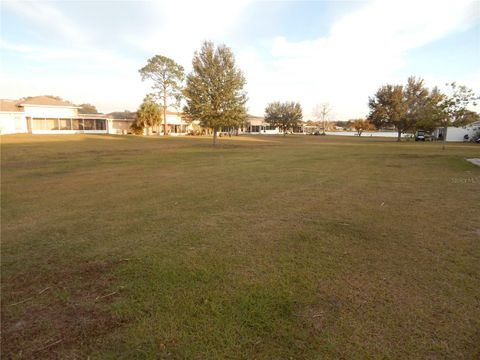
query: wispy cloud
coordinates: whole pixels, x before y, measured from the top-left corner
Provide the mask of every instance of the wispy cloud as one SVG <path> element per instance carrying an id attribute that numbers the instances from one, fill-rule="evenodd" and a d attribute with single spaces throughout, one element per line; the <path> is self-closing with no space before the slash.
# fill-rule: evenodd
<path id="1" fill-rule="evenodd" d="M 139 79 L 137 72 L 141 65 L 138 61 L 115 52 L 94 45 L 86 35 L 81 26 L 59 10 L 54 3 L 42 2 L 15 2 L 9 1 L 1 4 L 14 13 L 34 24 L 34 28 L 51 33 L 56 40 L 63 39 L 64 46 L 28 41 L 24 43 L 8 41 L 1 36 L 0 41 L 0 51 L 14 58 L 18 58 L 25 64 L 21 70 L 17 68 L 13 71 L 0 70 L 0 77 L 3 91 L 9 92 L 1 95 L 8 97 L 22 96 L 40 94 L 56 94 L 76 102 L 94 102 L 102 109 L 108 111 L 113 110 L 120 104 L 127 108 L 135 108 L 148 89 Z"/>
<path id="2" fill-rule="evenodd" d="M 86 43 L 87 41 L 85 34 L 77 24 L 76 24 L 56 7 L 53 3 L 41 1 L 2 1 L 2 7 L 25 18 L 30 22 L 44 29 L 48 29 L 56 37 L 62 38 L 71 42 L 75 45 L 78 46 Z"/>
<path id="3" fill-rule="evenodd" d="M 479 22 L 480 3 L 469 1 L 415 1 L 379 1 L 365 4 L 360 8 L 337 19 L 326 34 L 306 40 L 292 40 L 290 30 L 299 24 L 284 24 L 291 19 L 271 15 L 269 19 L 255 18 L 255 5 L 250 0 L 230 2 L 217 0 L 193 1 L 181 1 L 138 2 L 142 9 L 129 5 L 117 11 L 106 6 L 94 14 L 100 19 L 111 12 L 112 22 L 105 21 L 99 26 L 85 26 L 85 16 L 99 8 L 86 1 L 87 9 L 70 6 L 68 2 L 20 2 L 3 1 L 1 7 L 19 22 L 14 25 L 42 35 L 37 38 L 21 37 L 15 31 L 0 33 L 0 50 L 9 63 L 0 69 L 2 86 L 0 96 L 8 97 L 33 95 L 37 93 L 54 93 L 76 102 L 85 101 L 94 102 L 102 110 L 135 108 L 149 89 L 148 84 L 142 83 L 137 71 L 151 55 L 160 54 L 171 57 L 189 69 L 193 53 L 207 39 L 225 43 L 233 48 L 239 66 L 246 74 L 250 112 L 261 115 L 268 102 L 276 100 L 296 100 L 302 103 L 306 117 L 317 102 L 328 102 L 332 104 L 339 119 L 365 115 L 367 98 L 384 82 L 404 82 L 407 75 L 425 76 L 429 85 L 440 85 L 446 81 L 457 80 L 471 86 L 479 81 L 479 74 L 464 73 L 463 78 L 449 79 L 438 75 L 406 73 L 415 68 L 411 63 L 412 52 L 453 33 L 462 31 Z M 277 28 L 278 37 L 261 36 L 261 41 L 249 38 L 236 42 L 246 32 L 244 27 L 268 19 L 269 29 Z M 131 10 L 133 19 L 127 28 L 119 27 L 120 21 Z M 278 4 L 271 2 L 263 13 L 268 15 Z M 294 1 L 281 7 L 296 6 Z M 89 17 L 90 25 L 96 23 Z M 297 31 L 296 39 L 302 38 Z"/>
<path id="4" fill-rule="evenodd" d="M 250 64 L 249 74 L 250 82 L 250 97 L 257 100 L 251 103 L 258 113 L 262 104 L 279 98 L 303 101 L 307 114 L 316 102 L 330 101 L 335 107 L 340 117 L 348 117 L 366 111 L 366 100 L 376 87 L 387 81 L 395 79 L 397 72 L 406 66 L 410 51 L 436 40 L 452 32 L 468 27 L 472 21 L 472 8 L 475 4 L 467 1 L 449 2 L 437 1 L 433 4 L 428 2 L 400 2 L 380 1 L 367 5 L 363 8 L 338 20 L 332 27 L 329 35 L 318 39 L 295 42 L 288 41 L 286 37 L 280 36 L 274 39 L 271 48 L 271 53 L 274 59 L 271 67 L 266 68 L 258 61 L 257 66 Z"/>
<path id="5" fill-rule="evenodd" d="M 193 57 L 193 52 L 199 48 L 204 40 L 210 39 L 223 42 L 226 37 L 241 21 L 242 13 L 252 1 L 248 0 L 232 1 L 208 0 L 206 1 L 177 1 L 155 2 L 152 10 L 158 17 L 157 29 L 150 35 L 140 34 L 129 38 L 132 45 L 152 54 L 160 53 L 175 59 L 184 65 L 188 65 Z"/>

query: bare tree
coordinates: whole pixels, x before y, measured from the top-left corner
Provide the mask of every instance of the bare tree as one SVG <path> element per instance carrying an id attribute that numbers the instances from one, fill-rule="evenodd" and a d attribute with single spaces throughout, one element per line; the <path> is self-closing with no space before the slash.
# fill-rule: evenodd
<path id="1" fill-rule="evenodd" d="M 323 128 L 323 132 L 325 133 L 326 126 L 332 111 L 332 108 L 329 103 L 319 103 L 314 107 L 313 114 L 316 120 L 319 121 Z"/>

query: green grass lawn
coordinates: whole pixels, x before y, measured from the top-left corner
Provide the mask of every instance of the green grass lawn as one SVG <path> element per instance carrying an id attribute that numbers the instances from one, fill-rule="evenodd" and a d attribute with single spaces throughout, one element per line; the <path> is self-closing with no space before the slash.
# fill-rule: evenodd
<path id="1" fill-rule="evenodd" d="M 397 143 L 389 139 L 298 136 L 221 138 L 219 147 L 211 148 L 211 138 L 149 138 L 129 136 L 47 135 L 1 136 L 2 227 L 1 231 L 2 359 L 244 359 L 431 358 L 472 359 L 480 356 L 480 169 L 464 160 L 470 157 L 480 157 L 480 146 L 450 143 L 445 151 L 435 143 Z"/>

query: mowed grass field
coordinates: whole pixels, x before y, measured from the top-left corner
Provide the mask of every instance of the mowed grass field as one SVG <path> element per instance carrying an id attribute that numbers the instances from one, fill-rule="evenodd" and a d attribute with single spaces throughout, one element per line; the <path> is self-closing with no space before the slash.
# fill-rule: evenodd
<path id="1" fill-rule="evenodd" d="M 464 159 L 480 156 L 480 146 L 450 143 L 444 152 L 439 143 L 397 143 L 392 139 L 292 136 L 221 138 L 219 147 L 213 149 L 210 138 L 170 138 L 86 135 L 18 135 L 1 137 L 2 224 L 1 229 L 2 359 L 349 359 L 353 358 L 402 359 L 480 359 L 480 169 Z"/>

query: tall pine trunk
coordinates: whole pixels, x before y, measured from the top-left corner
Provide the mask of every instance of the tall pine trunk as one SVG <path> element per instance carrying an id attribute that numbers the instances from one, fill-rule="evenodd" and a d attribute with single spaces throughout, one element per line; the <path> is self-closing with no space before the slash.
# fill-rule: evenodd
<path id="1" fill-rule="evenodd" d="M 445 150 L 446 143 L 447 133 L 447 126 L 444 127 L 443 137 L 442 146 L 442 150 Z"/>
<path id="2" fill-rule="evenodd" d="M 163 103 L 164 126 L 164 136 L 168 135 L 167 134 L 167 96 L 166 89 L 164 86 L 163 93 L 164 91 L 163 95 L 164 105 Z"/>
<path id="3" fill-rule="evenodd" d="M 217 144 L 217 130 L 218 129 L 214 128 L 213 137 L 213 146 L 216 146 Z"/>

